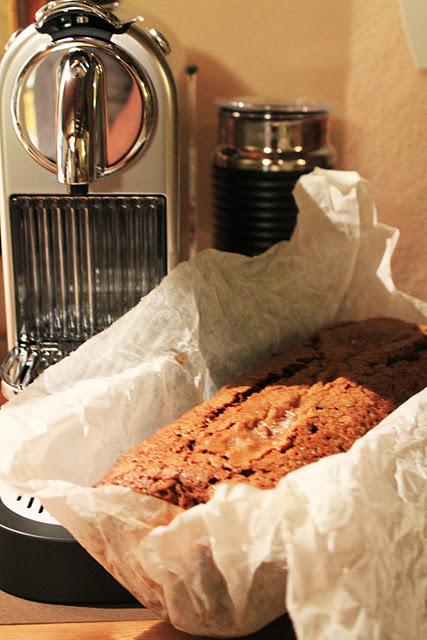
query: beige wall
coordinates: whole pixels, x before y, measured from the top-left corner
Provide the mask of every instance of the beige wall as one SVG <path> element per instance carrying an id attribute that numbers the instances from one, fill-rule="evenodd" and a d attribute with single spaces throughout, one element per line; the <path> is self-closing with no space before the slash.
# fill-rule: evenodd
<path id="1" fill-rule="evenodd" d="M 129 4 L 142 14 L 146 10 L 170 26 L 189 51 L 189 59 L 200 66 L 197 133 L 200 166 L 199 177 L 199 205 L 203 243 L 208 243 L 210 230 L 209 177 L 210 157 L 216 141 L 216 112 L 214 101 L 217 96 L 229 97 L 238 94 L 276 95 L 285 98 L 309 96 L 331 104 L 333 108 L 333 137 L 338 150 L 340 167 L 357 170 L 372 182 L 376 193 L 380 220 L 401 228 L 401 240 L 394 263 L 396 282 L 411 293 L 427 299 L 426 269 L 423 258 L 427 251 L 427 72 L 417 71 L 412 63 L 401 26 L 397 0 L 130 0 Z M 4 3 L 0 2 L 0 36 L 4 38 Z"/>
<path id="2" fill-rule="evenodd" d="M 427 71 L 416 70 L 410 56 L 399 15 L 397 0 L 354 0 L 352 4 L 351 33 L 346 88 L 345 121 L 342 144 L 343 149 L 342 160 L 344 168 L 355 168 L 374 184 L 380 219 L 401 229 L 401 237 L 394 261 L 395 280 L 397 284 L 411 293 L 427 301 Z"/>

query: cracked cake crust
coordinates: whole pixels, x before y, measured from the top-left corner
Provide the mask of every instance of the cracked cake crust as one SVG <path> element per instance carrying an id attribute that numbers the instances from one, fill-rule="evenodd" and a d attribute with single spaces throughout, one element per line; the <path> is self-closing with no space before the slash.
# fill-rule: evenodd
<path id="1" fill-rule="evenodd" d="M 347 322 L 323 330 L 302 345 L 294 347 L 221 389 L 214 397 L 186 413 L 122 456 L 97 486 L 112 484 L 127 486 L 138 492 L 158 497 L 185 508 L 207 501 L 212 495 L 216 484 L 223 481 L 246 482 L 261 488 L 272 488 L 289 472 L 331 454 L 347 451 L 357 439 L 375 426 L 398 406 L 427 385 L 427 325 L 416 325 L 393 319 L 378 318 L 357 322 Z"/>

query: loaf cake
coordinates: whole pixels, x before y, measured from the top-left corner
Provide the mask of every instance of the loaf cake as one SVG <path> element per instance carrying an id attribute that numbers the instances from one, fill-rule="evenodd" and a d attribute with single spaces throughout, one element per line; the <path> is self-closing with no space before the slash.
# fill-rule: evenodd
<path id="1" fill-rule="evenodd" d="M 158 497 L 185 508 L 208 501 L 218 483 L 225 481 L 246 482 L 261 488 L 271 488 L 289 472 L 325 456 L 348 450 L 357 438 L 362 436 L 408 398 L 427 386 L 427 326 L 411 324 L 395 319 L 377 318 L 364 321 L 343 323 L 323 330 L 301 346 L 289 349 L 283 354 L 221 389 L 214 397 L 188 412 L 122 456 L 98 485 L 111 484 L 127 486 L 138 492 Z"/>

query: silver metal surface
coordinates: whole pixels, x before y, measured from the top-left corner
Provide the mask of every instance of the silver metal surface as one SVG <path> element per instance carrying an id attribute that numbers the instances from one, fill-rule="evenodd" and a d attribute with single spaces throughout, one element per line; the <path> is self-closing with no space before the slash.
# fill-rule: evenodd
<path id="1" fill-rule="evenodd" d="M 38 10 L 35 15 L 36 21 L 36 28 L 40 30 L 44 27 L 46 21 L 56 16 L 63 17 L 77 10 L 90 15 L 96 16 L 104 20 L 110 24 L 112 28 L 116 29 L 122 25 L 120 21 L 113 13 L 102 7 L 97 3 L 84 0 L 57 0 L 49 2 Z"/>
<path id="2" fill-rule="evenodd" d="M 74 48 L 60 60 L 58 71 L 58 90 L 56 116 L 56 137 L 58 181 L 67 185 L 88 184 L 96 180 L 99 175 L 103 175 L 107 165 L 107 149 L 106 136 L 107 130 L 106 109 L 105 69 L 100 59 L 94 53 Z"/>
<path id="3" fill-rule="evenodd" d="M 105 151 L 102 163 L 97 165 L 96 175 L 86 182 L 108 175 L 120 170 L 147 146 L 155 124 L 156 112 L 155 93 L 148 77 L 123 50 L 113 44 L 109 44 L 89 38 L 62 42 L 49 45 L 30 59 L 19 75 L 13 88 L 12 105 L 13 124 L 18 135 L 27 152 L 45 168 L 59 176 L 63 175 L 56 161 L 58 149 L 54 125 L 56 107 L 66 99 L 69 104 L 73 101 L 77 109 L 78 97 L 84 98 L 84 94 L 71 93 L 72 87 L 87 85 L 86 105 L 82 112 L 88 114 L 92 112 L 100 135 L 100 127 L 104 128 Z M 86 56 L 86 62 L 76 68 L 77 76 L 67 81 L 68 87 L 63 86 L 70 72 L 60 74 L 63 82 L 60 92 L 55 76 L 58 68 L 68 56 L 73 56 L 77 52 L 80 57 Z M 99 93 L 90 89 L 90 76 L 99 83 Z M 84 82 L 82 74 L 85 64 L 90 70 Z M 98 101 L 91 107 L 89 94 Z M 59 165 L 63 167 L 63 153 L 61 153 Z M 61 176 L 59 181 L 66 184 Z M 85 182 L 77 179 L 74 183 Z M 64 92 L 69 88 L 69 95 Z"/>
<path id="4" fill-rule="evenodd" d="M 326 105 L 307 100 L 298 100 L 291 102 L 285 102 L 273 97 L 255 97 L 250 96 L 246 97 L 239 97 L 228 100 L 219 99 L 216 103 L 219 108 L 230 111 L 237 111 L 248 114 L 248 116 L 265 113 L 269 114 L 273 113 L 280 117 L 288 117 L 292 115 L 301 117 L 305 114 L 323 114 L 329 112 L 329 107 Z"/>
<path id="5" fill-rule="evenodd" d="M 4 51 L 7 51 L 9 48 L 13 43 L 18 36 L 19 36 L 23 29 L 21 28 L 13 32 L 9 37 L 5 45 L 4 46 Z"/>
<path id="6" fill-rule="evenodd" d="M 15 346 L 8 352 L 1 366 L 1 377 L 6 386 L 7 391 L 5 396 L 8 400 L 14 395 L 30 384 L 42 371 L 71 353 L 72 349 L 58 348 L 58 345 L 51 344 L 51 346 L 47 345 L 40 346 L 34 345 L 26 347 L 24 346 Z"/>
<path id="7" fill-rule="evenodd" d="M 335 153 L 329 139 L 329 109 L 325 106 L 312 103 L 281 103 L 276 99 L 237 98 L 230 101 L 219 101 L 219 145 L 215 154 L 215 163 L 219 166 L 268 171 L 306 171 L 318 166 L 328 167 L 334 164 Z"/>
<path id="8" fill-rule="evenodd" d="M 151 39 L 143 30 L 134 24 L 127 33 L 112 36 L 112 42 L 129 52 L 136 59 L 142 45 L 149 48 L 157 55 L 152 55 L 144 61 L 144 68 L 153 82 L 153 87 L 156 96 L 157 114 L 155 134 L 145 157 L 144 176 L 139 177 L 147 183 L 149 174 L 151 184 L 150 193 L 163 193 L 162 189 L 154 191 L 154 186 L 159 180 L 159 167 L 163 173 L 161 179 L 163 186 L 168 184 L 168 207 L 176 214 L 168 215 L 167 222 L 168 254 L 168 270 L 172 269 L 186 253 L 182 246 L 181 219 L 185 216 L 188 199 L 188 152 L 189 136 L 187 80 L 185 58 L 181 57 L 178 48 L 175 49 L 175 56 L 168 58 L 169 66 L 158 48 L 153 51 Z M 174 158 L 180 159 L 175 163 Z"/>
<path id="9" fill-rule="evenodd" d="M 171 45 L 163 34 L 154 27 L 147 28 L 147 33 L 151 36 L 153 40 L 160 48 L 165 55 L 171 54 Z"/>
<path id="10" fill-rule="evenodd" d="M 163 55 L 169 56 L 173 50 L 173 45 L 169 37 L 167 38 L 163 32 L 159 29 L 158 20 L 154 21 L 144 10 L 144 16 L 140 15 L 134 16 L 129 10 L 126 5 L 126 0 L 119 1 L 113 6 L 105 3 L 108 8 L 114 9 L 114 14 L 122 26 L 134 26 L 160 50 Z"/>

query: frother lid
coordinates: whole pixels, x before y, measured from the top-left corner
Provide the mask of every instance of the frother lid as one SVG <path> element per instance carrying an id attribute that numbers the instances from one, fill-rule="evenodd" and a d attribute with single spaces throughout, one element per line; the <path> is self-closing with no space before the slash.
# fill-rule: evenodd
<path id="1" fill-rule="evenodd" d="M 219 99 L 216 103 L 220 110 L 226 112 L 235 112 L 236 114 L 255 114 L 262 117 L 263 114 L 273 114 L 287 118 L 297 116 L 302 117 L 306 116 L 325 115 L 329 113 L 329 107 L 306 98 L 301 98 L 291 101 L 285 101 L 275 97 L 255 97 L 246 96 L 229 99 Z"/>

